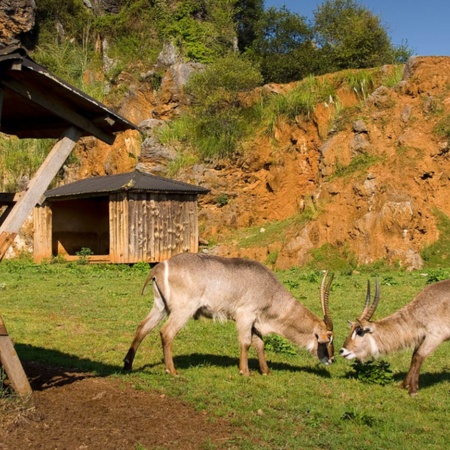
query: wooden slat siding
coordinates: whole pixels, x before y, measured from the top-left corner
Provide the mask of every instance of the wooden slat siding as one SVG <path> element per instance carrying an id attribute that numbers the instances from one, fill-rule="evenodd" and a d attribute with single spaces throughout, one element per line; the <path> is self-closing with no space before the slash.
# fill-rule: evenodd
<path id="1" fill-rule="evenodd" d="M 109 196 L 109 233 L 110 241 L 109 246 L 110 246 L 109 250 L 111 262 L 116 262 L 116 240 L 115 217 L 115 210 L 116 196 L 117 195 L 113 194 Z"/>
<path id="2" fill-rule="evenodd" d="M 144 261 L 146 257 L 147 239 L 146 209 L 147 195 L 140 195 L 138 201 L 139 208 L 138 231 L 138 251 L 136 252 L 137 260 L 136 262 Z"/>
<path id="3" fill-rule="evenodd" d="M 191 198 L 187 198 L 184 207 L 184 233 L 183 237 L 184 241 L 184 251 L 188 251 L 193 252 L 194 250 L 192 246 L 192 234 L 194 231 L 192 228 L 191 218 L 191 214 L 190 212 L 192 208 L 192 203 Z"/>
<path id="4" fill-rule="evenodd" d="M 183 197 L 185 198 L 180 198 L 178 208 L 180 217 L 179 221 L 178 231 L 179 247 L 178 252 L 185 252 L 189 250 L 189 238 L 187 241 L 186 238 L 190 232 L 189 225 L 186 221 L 186 214 L 187 210 L 186 208 L 188 203 L 187 201 L 187 196 Z"/>
<path id="5" fill-rule="evenodd" d="M 157 232 L 157 219 L 158 211 L 157 206 L 158 196 L 155 194 L 151 194 L 149 203 L 147 207 L 149 219 L 149 223 L 150 243 L 149 247 L 150 249 L 149 262 L 159 262 L 159 254 L 157 245 L 158 243 L 155 233 Z"/>
<path id="6" fill-rule="evenodd" d="M 179 253 L 183 251 L 183 227 L 184 229 L 183 220 L 183 207 L 182 196 L 176 195 L 173 200 L 172 211 L 173 222 L 174 232 L 173 236 L 174 238 L 174 242 L 172 252 L 175 253 Z"/>
<path id="7" fill-rule="evenodd" d="M 158 207 L 159 213 L 157 217 L 158 220 L 157 225 L 157 236 L 156 234 L 158 249 L 158 254 L 157 256 L 160 261 L 167 259 L 165 251 L 166 241 L 166 236 L 164 236 L 165 209 L 164 199 L 164 195 L 160 193 L 158 200 Z"/>
<path id="8" fill-rule="evenodd" d="M 138 212 L 136 206 L 136 200 L 135 196 L 131 194 L 129 197 L 128 205 L 129 211 L 129 240 L 128 244 L 130 259 L 129 257 L 129 262 L 132 263 L 136 262 L 135 259 L 136 252 L 138 251 L 137 241 L 138 227 L 137 221 L 138 219 Z"/>
<path id="9" fill-rule="evenodd" d="M 173 226 L 171 210 L 171 200 L 165 194 L 163 203 L 164 207 L 164 212 L 163 231 L 166 230 L 168 231 L 165 233 L 164 257 L 164 259 L 168 259 L 172 256 L 173 230 Z"/>
<path id="10" fill-rule="evenodd" d="M 128 263 L 128 238 L 129 234 L 128 211 L 128 202 L 124 193 L 117 194 L 110 195 L 110 248 L 111 262 L 116 263 Z"/>
<path id="11" fill-rule="evenodd" d="M 173 206 L 174 204 L 171 198 L 169 201 L 168 197 L 165 202 L 167 214 L 167 220 L 166 224 L 167 228 L 167 249 L 166 247 L 167 254 L 167 258 L 170 258 L 174 249 L 174 243 L 175 239 L 174 226 L 175 226 L 173 214 Z"/>
<path id="12" fill-rule="evenodd" d="M 144 261 L 153 263 L 162 261 L 178 253 L 187 251 L 198 252 L 197 197 L 193 195 L 145 193 L 127 193 L 125 194 L 116 194 L 110 198 L 110 232 L 111 262 L 134 263 Z"/>
<path id="13" fill-rule="evenodd" d="M 48 205 L 44 204 L 42 205 L 37 205 L 33 211 L 34 226 L 33 253 L 34 262 L 40 262 L 46 259 L 50 259 L 52 256 L 52 210 Z"/>
<path id="14" fill-rule="evenodd" d="M 164 260 L 164 253 L 163 255 L 164 246 L 162 241 L 163 237 L 161 233 L 162 233 L 162 221 L 163 219 L 162 196 L 158 194 L 156 207 L 155 211 L 156 213 L 155 217 L 156 221 L 155 226 L 155 232 L 154 236 L 155 240 L 155 252 L 156 250 L 155 256 L 158 261 Z"/>
<path id="15" fill-rule="evenodd" d="M 146 219 L 147 215 L 146 211 L 147 199 L 147 195 L 141 193 L 135 194 L 130 192 L 129 197 L 129 262 L 134 263 L 147 260 L 147 226 Z"/>
<path id="16" fill-rule="evenodd" d="M 147 205 L 150 200 L 150 195 L 146 194 L 141 198 L 140 205 L 140 213 L 142 217 L 142 242 L 141 257 L 139 261 L 144 261 L 149 262 L 150 260 L 149 250 L 150 240 L 150 230 L 147 212 Z"/>
<path id="17" fill-rule="evenodd" d="M 197 253 L 198 251 L 198 215 L 197 202 L 194 196 L 191 202 L 191 207 L 189 212 L 190 222 L 190 227 L 191 231 L 190 233 L 191 251 Z"/>
<path id="18" fill-rule="evenodd" d="M 122 240 L 122 231 L 121 222 L 123 221 L 122 212 L 122 199 L 120 195 L 121 194 L 117 194 L 117 201 L 115 211 L 115 216 L 116 240 L 116 257 L 114 262 L 118 263 L 122 262 L 123 253 Z"/>
<path id="19" fill-rule="evenodd" d="M 157 253 L 156 255 L 159 261 L 165 260 L 164 253 L 164 237 L 162 233 L 163 229 L 164 211 L 163 198 L 161 194 L 158 197 L 157 207 L 158 213 L 156 217 L 157 219 L 155 241 L 156 239 L 156 247 Z"/>
<path id="20" fill-rule="evenodd" d="M 123 250 L 121 263 L 128 263 L 130 259 L 129 246 L 129 234 L 130 236 L 129 227 L 129 203 L 127 194 L 123 193 L 124 194 L 120 194 L 122 199 L 121 206 L 122 204 L 122 210 L 123 220 L 120 220 L 119 223 L 121 226 L 121 232 L 122 242 L 121 242 Z"/>
<path id="21" fill-rule="evenodd" d="M 184 240 L 183 251 L 187 251 L 192 252 L 192 244 L 191 240 L 192 236 L 192 225 L 190 217 L 190 212 L 192 207 L 190 197 L 186 197 L 186 200 L 184 206 L 184 210 L 183 223 L 184 227 L 183 240 Z"/>

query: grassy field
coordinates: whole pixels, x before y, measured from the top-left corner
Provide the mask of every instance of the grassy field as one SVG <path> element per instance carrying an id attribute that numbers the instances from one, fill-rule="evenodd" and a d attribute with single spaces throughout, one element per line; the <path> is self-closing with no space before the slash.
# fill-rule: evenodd
<path id="1" fill-rule="evenodd" d="M 258 374 L 255 352 L 251 354 L 252 377 L 239 376 L 237 337 L 233 322 L 222 324 L 206 320 L 190 321 L 174 342 L 174 362 L 181 375 L 175 379 L 165 374 L 158 331 L 154 331 L 144 341 L 137 355 L 132 374 L 121 373 L 122 361 L 131 341 L 137 324 L 147 313 L 152 301 L 149 289 L 143 298 L 140 291 L 147 274 L 145 266 L 91 266 L 80 264 L 51 264 L 35 265 L 29 262 L 3 261 L 0 265 L 0 312 L 22 360 L 30 360 L 95 372 L 102 376 L 119 377 L 132 382 L 136 389 L 157 391 L 180 399 L 200 410 L 206 410 L 218 417 L 227 418 L 236 428 L 235 448 L 250 449 L 272 448 L 307 449 L 446 449 L 449 436 L 446 426 L 450 418 L 450 346 L 446 342 L 426 361 L 422 369 L 419 396 L 414 399 L 396 386 L 404 377 L 409 366 L 411 352 L 402 352 L 382 358 L 392 369 L 392 378 L 374 377 L 375 384 L 355 378 L 352 364 L 339 357 L 333 366 L 325 367 L 303 350 L 294 350 L 284 342 L 274 341 L 267 355 L 272 374 L 266 378 Z M 347 319 L 353 320 L 362 310 L 368 277 L 374 280 L 375 273 L 336 274 L 330 298 L 338 350 L 348 331 Z M 449 275 L 442 269 L 437 273 L 378 272 L 381 285 L 381 300 L 375 319 L 387 315 L 406 303 L 429 282 Z M 276 273 L 293 295 L 316 313 L 320 315 L 319 296 L 320 273 L 292 270 Z"/>

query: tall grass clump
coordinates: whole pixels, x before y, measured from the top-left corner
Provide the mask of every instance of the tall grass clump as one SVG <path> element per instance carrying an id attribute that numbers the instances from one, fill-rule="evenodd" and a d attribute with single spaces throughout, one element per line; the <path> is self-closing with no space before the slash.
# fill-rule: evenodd
<path id="1" fill-rule="evenodd" d="M 344 72 L 343 79 L 344 83 L 356 94 L 357 98 L 361 101 L 365 101 L 369 95 L 373 92 L 375 84 L 374 76 L 371 70 L 349 70 Z"/>
<path id="2" fill-rule="evenodd" d="M 447 115 L 440 120 L 434 128 L 434 133 L 438 135 L 440 137 L 446 139 L 450 139 L 450 115 Z"/>
<path id="3" fill-rule="evenodd" d="M 440 233 L 437 241 L 423 249 L 421 255 L 427 268 L 448 268 L 448 259 L 450 256 L 450 218 L 440 210 L 434 208 L 433 213 L 436 219 L 438 229 Z"/>
<path id="4" fill-rule="evenodd" d="M 29 181 L 42 163 L 54 144 L 54 140 L 48 139 L 19 139 L 15 137 L 5 135 L 0 133 L 0 190 L 4 192 L 12 192 L 24 190 Z"/>
<path id="5" fill-rule="evenodd" d="M 260 119 L 269 133 L 273 131 L 280 116 L 283 116 L 292 121 L 297 119 L 300 116 L 306 119 L 310 119 L 318 103 L 325 102 L 336 99 L 336 90 L 334 85 L 329 80 L 322 77 L 309 76 L 303 80 L 293 89 L 283 94 L 272 95 L 261 98 L 259 102 L 254 106 Z"/>
<path id="6" fill-rule="evenodd" d="M 391 88 L 395 86 L 402 80 L 404 68 L 404 67 L 403 63 L 402 65 L 397 65 L 393 66 L 392 70 L 389 71 L 382 76 L 382 80 L 381 80 L 383 85 L 389 88 Z"/>
<path id="7" fill-rule="evenodd" d="M 335 171 L 332 176 L 332 178 L 345 178 L 357 173 L 361 172 L 367 169 L 381 160 L 381 158 L 371 154 L 367 153 L 362 153 L 352 158 L 351 162 L 346 166 L 344 166 L 337 161 L 336 162 L 336 167 Z"/>

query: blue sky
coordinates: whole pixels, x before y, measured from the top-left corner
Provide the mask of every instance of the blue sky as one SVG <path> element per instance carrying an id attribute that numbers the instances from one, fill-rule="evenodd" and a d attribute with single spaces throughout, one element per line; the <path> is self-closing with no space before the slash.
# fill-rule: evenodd
<path id="1" fill-rule="evenodd" d="M 409 0 L 358 0 L 357 2 L 379 17 L 383 26 L 387 31 L 393 44 L 397 46 L 405 42 L 415 55 L 428 56 L 450 56 L 450 0 L 427 0 L 423 2 L 416 2 Z M 322 4 L 325 0 L 265 0 L 265 8 L 273 7 L 280 8 L 285 5 L 287 9 L 311 20 L 318 5 Z"/>

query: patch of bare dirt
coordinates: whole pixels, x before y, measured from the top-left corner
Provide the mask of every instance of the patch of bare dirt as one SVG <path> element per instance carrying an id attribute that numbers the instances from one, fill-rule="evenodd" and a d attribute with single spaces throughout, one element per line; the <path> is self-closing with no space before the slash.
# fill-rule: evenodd
<path id="1" fill-rule="evenodd" d="M 192 407 L 175 399 L 155 392 L 134 390 L 132 385 L 123 383 L 120 379 L 98 377 L 33 363 L 25 363 L 24 368 L 34 391 L 32 400 L 25 406 L 20 406 L 17 402 L 6 399 L 0 400 L 0 450 L 44 449 L 73 450 L 135 449 L 140 447 L 148 449 L 164 449 L 168 448 L 191 449 L 205 448 L 208 444 L 219 448 L 232 448 L 233 429 L 228 422 L 211 417 L 208 413 L 195 411 Z"/>

